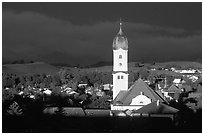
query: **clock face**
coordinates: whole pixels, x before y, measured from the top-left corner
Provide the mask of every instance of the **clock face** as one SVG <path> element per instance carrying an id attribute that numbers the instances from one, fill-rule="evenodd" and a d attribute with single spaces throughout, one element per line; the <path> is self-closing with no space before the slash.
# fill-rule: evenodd
<path id="1" fill-rule="evenodd" d="M 119 55 L 119 59 L 122 59 L 122 55 Z"/>

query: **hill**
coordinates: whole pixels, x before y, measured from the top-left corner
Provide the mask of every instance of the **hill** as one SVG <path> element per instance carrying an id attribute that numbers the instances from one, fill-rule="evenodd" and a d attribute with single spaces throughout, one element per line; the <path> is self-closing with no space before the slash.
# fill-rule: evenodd
<path id="1" fill-rule="evenodd" d="M 169 62 L 157 63 L 154 65 L 164 67 L 167 65 L 172 65 L 170 66 L 174 65 L 179 66 L 183 69 L 190 67 L 198 68 L 202 68 L 202 64 L 198 62 L 188 61 L 171 61 L 173 62 Z"/>
<path id="2" fill-rule="evenodd" d="M 111 66 L 113 62 L 104 61 L 100 61 L 96 63 L 91 65 L 86 66 L 83 68 L 89 68 L 100 67 L 107 66 Z"/>
<path id="3" fill-rule="evenodd" d="M 12 73 L 20 75 L 33 74 L 38 74 L 43 73 L 52 75 L 53 74 L 54 74 L 60 70 L 56 67 L 46 63 L 40 62 L 34 62 L 36 63 L 20 64 L 8 64 L 2 65 L 2 72 L 5 73 Z"/>
<path id="4" fill-rule="evenodd" d="M 20 64 L 6 64 L 2 66 L 3 73 L 7 73 L 24 74 L 47 73 L 45 74 L 54 74 L 59 71 L 59 67 L 45 63 L 41 62 L 34 62 L 36 63 Z M 99 63 L 91 67 L 83 68 L 75 68 L 68 66 L 63 66 L 64 68 L 70 70 L 71 72 L 80 73 L 78 74 L 85 72 L 112 72 L 113 69 L 112 64 L 111 66 L 109 62 L 99 62 Z M 153 65 L 150 63 L 145 63 L 141 65 L 145 65 L 142 67 L 145 68 L 149 66 L 158 67 L 165 67 L 168 65 L 172 66 L 174 65 L 179 66 L 183 69 L 190 67 L 198 68 L 202 68 L 202 64 L 197 62 L 185 61 L 177 62 L 178 61 L 174 62 L 153 63 L 155 64 Z M 128 65 L 129 72 L 137 72 L 139 71 L 141 67 L 134 66 L 139 62 L 130 62 Z M 171 74 L 176 73 L 171 73 L 167 71 L 160 71 L 158 70 L 154 72 L 156 72 L 160 74 Z"/>

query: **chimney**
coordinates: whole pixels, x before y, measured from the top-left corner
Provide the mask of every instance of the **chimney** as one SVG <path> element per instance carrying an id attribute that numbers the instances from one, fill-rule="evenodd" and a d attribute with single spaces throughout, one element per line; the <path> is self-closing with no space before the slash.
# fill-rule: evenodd
<path id="1" fill-rule="evenodd" d="M 157 105 L 158 107 L 160 103 L 158 99 L 156 105 L 157 103 Z"/>
<path id="2" fill-rule="evenodd" d="M 167 80 L 165 76 L 165 84 L 164 88 L 168 87 L 167 86 Z"/>

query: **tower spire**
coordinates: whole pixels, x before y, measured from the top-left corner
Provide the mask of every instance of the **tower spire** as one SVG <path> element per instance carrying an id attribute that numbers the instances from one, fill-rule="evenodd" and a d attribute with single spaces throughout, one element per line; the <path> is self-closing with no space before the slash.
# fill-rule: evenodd
<path id="1" fill-rule="evenodd" d="M 120 21 L 119 25 L 120 23 L 120 28 L 119 33 L 121 36 L 122 32 L 122 20 L 120 16 Z"/>

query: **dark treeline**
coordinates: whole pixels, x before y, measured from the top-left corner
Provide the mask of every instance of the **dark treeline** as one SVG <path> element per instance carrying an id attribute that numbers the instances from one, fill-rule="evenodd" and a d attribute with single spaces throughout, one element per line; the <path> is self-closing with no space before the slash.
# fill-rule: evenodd
<path id="1" fill-rule="evenodd" d="M 112 72 L 85 72 L 75 71 L 67 69 L 61 69 L 59 72 L 53 75 L 41 74 L 23 75 L 11 74 L 3 73 L 2 78 L 2 108 L 3 118 L 8 119 L 12 116 L 23 116 L 27 120 L 31 120 L 40 119 L 40 117 L 44 117 L 43 111 L 47 106 L 60 107 L 58 108 L 67 107 L 79 107 L 83 109 L 106 109 L 110 110 L 110 106 L 112 97 L 112 91 L 110 90 L 108 91 L 103 89 L 103 84 L 112 84 Z M 196 83 L 186 80 L 186 83 L 191 89 L 182 94 L 178 102 L 172 101 L 169 105 L 174 107 L 180 110 L 179 118 L 181 122 L 178 125 L 185 130 L 184 128 L 189 126 L 190 128 L 191 123 L 195 123 L 199 126 L 194 125 L 196 129 L 200 129 L 200 123 L 202 102 L 201 98 L 196 98 L 188 97 L 189 92 L 194 92 L 201 91 L 202 80 L 197 81 Z M 150 71 L 145 68 L 141 68 L 138 72 L 129 72 L 129 84 L 131 85 L 136 80 L 140 77 L 145 80 L 149 80 L 151 83 L 150 85 L 155 91 L 157 82 L 156 83 L 155 78 L 167 77 L 167 84 L 170 86 L 172 82 L 175 77 L 173 76 L 163 74 L 159 75 L 155 74 L 151 74 Z M 75 94 L 67 94 L 66 89 L 71 88 L 71 91 Z M 48 95 L 42 92 L 49 89 L 52 93 Z M 62 110 L 59 110 L 57 116 L 62 114 Z M 79 84 L 88 84 L 85 86 L 79 87 Z M 191 108 L 187 107 L 187 104 L 191 106 Z M 18 93 L 23 92 L 23 95 Z M 103 91 L 98 92 L 99 89 Z M 5 122 L 4 123 L 4 127 L 6 127 Z M 30 98 L 33 96 L 35 98 Z"/>

